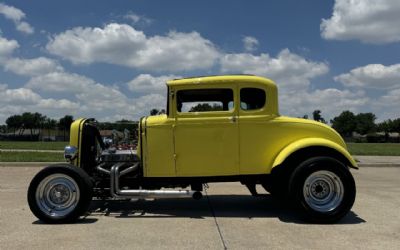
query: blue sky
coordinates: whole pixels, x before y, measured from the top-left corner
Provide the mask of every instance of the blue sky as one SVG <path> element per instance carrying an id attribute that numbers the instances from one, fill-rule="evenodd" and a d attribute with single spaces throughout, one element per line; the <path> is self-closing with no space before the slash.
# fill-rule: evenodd
<path id="1" fill-rule="evenodd" d="M 119 119 L 135 119 L 148 113 L 151 108 L 163 108 L 165 104 L 165 80 L 172 78 L 197 75 L 240 73 L 249 73 L 268 77 L 276 81 L 279 87 L 281 114 L 295 116 L 302 116 L 320 108 L 325 119 L 329 119 L 348 109 L 354 112 L 375 112 L 379 120 L 399 117 L 400 95 L 400 4 L 397 0 L 275 1 L 66 1 L 0 1 L 0 125 L 10 115 L 27 111 L 38 112 L 56 118 L 69 114 L 79 117 L 95 117 L 102 121 L 111 121 Z"/>

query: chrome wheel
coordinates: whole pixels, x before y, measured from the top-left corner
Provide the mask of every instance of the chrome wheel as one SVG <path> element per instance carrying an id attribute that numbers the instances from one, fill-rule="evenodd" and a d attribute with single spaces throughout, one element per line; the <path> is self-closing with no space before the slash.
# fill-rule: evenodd
<path id="1" fill-rule="evenodd" d="M 320 170 L 315 172 L 308 176 L 304 183 L 303 190 L 304 199 L 308 206 L 314 210 L 320 212 L 324 213 L 332 211 L 338 207 L 341 203 L 343 199 L 344 195 L 344 189 L 343 184 L 339 177 L 333 172 L 324 170 Z"/>
<path id="2" fill-rule="evenodd" d="M 36 202 L 40 210 L 45 214 L 51 217 L 56 218 L 61 218 L 66 216 L 72 212 L 77 206 L 80 199 L 80 192 L 79 187 L 75 180 L 69 176 L 64 174 L 53 174 L 48 176 L 40 182 L 36 190 L 35 196 Z"/>

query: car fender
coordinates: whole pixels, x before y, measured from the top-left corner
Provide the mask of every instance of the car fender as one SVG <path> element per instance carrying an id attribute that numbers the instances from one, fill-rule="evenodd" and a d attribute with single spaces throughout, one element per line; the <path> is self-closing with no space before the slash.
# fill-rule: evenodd
<path id="1" fill-rule="evenodd" d="M 272 169 L 278 166 L 284 162 L 286 158 L 290 156 L 293 153 L 301 149 L 314 146 L 318 146 L 327 147 L 335 150 L 347 159 L 351 166 L 348 167 L 357 168 L 357 163 L 347 150 L 342 146 L 330 140 L 325 139 L 321 138 L 304 138 L 291 143 L 281 150 L 277 156 L 274 160 L 272 167 Z"/>

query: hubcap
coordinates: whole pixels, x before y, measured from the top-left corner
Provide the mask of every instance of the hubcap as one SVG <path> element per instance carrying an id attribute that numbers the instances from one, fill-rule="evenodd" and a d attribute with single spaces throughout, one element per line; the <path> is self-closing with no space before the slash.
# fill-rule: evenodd
<path id="1" fill-rule="evenodd" d="M 74 179 L 67 175 L 63 174 L 55 174 L 48 176 L 40 182 L 36 191 L 36 202 L 41 211 L 47 215 L 55 218 L 59 217 L 63 217 L 67 215 L 73 211 L 76 207 L 79 201 L 80 195 L 79 187 L 78 186 Z"/>
<path id="2" fill-rule="evenodd" d="M 344 189 L 343 184 L 339 177 L 335 173 L 328 171 L 323 170 L 312 173 L 306 180 L 303 187 L 303 192 L 304 198 L 307 204 L 314 210 L 321 212 L 328 212 L 333 210 L 337 208 L 341 203 L 343 199 L 344 193 Z"/>

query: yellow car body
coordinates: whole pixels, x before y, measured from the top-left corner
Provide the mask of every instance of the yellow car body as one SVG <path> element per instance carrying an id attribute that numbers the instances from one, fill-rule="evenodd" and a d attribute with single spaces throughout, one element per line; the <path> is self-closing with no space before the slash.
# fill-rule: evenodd
<path id="1" fill-rule="evenodd" d="M 337 132 L 323 123 L 302 119 L 281 116 L 278 111 L 278 94 L 276 84 L 271 80 L 260 77 L 244 75 L 216 76 L 179 79 L 167 82 L 168 92 L 166 114 L 140 118 L 138 133 L 139 140 L 137 151 L 118 149 L 104 144 L 94 119 L 78 119 L 72 123 L 70 133 L 70 145 L 65 148 L 65 157 L 70 164 L 56 164 L 43 169 L 33 179 L 28 189 L 28 202 L 32 212 L 43 221 L 51 223 L 62 223 L 74 221 L 87 211 L 93 197 L 120 199 L 192 197 L 199 200 L 202 196 L 203 185 L 212 182 L 236 181 L 246 185 L 252 195 L 258 196 L 256 185 L 260 185 L 270 194 L 281 199 L 289 198 L 294 205 L 300 208 L 309 220 L 321 223 L 335 222 L 347 214 L 355 201 L 356 189 L 355 182 L 349 168 L 357 168 L 356 163 L 347 150 L 345 143 Z M 190 187 L 190 190 L 175 190 Z"/>
<path id="2" fill-rule="evenodd" d="M 340 135 L 334 130 L 325 124 L 305 119 L 292 118 L 279 115 L 277 86 L 272 80 L 255 76 L 239 75 L 237 76 L 217 76 L 172 80 L 168 82 L 168 107 L 167 114 L 145 117 L 141 119 L 138 151 L 138 155 L 142 163 L 143 177 L 193 177 L 216 176 L 253 175 L 271 174 L 272 169 L 280 165 L 292 154 L 302 149 L 316 147 L 325 148 L 341 157 L 349 167 L 356 167 L 356 163 L 347 150 L 346 145 Z M 189 112 L 177 112 L 176 93 L 182 90 L 218 89 L 232 89 L 234 96 L 233 107 L 227 111 Z M 266 101 L 264 106 L 256 110 L 248 111 L 242 109 L 240 105 L 240 89 L 252 87 L 266 91 Z M 79 138 L 85 119 L 78 119 L 71 125 L 71 134 L 70 145 L 77 147 L 80 153 Z M 80 154 L 75 161 L 75 165 L 79 165 Z"/>

